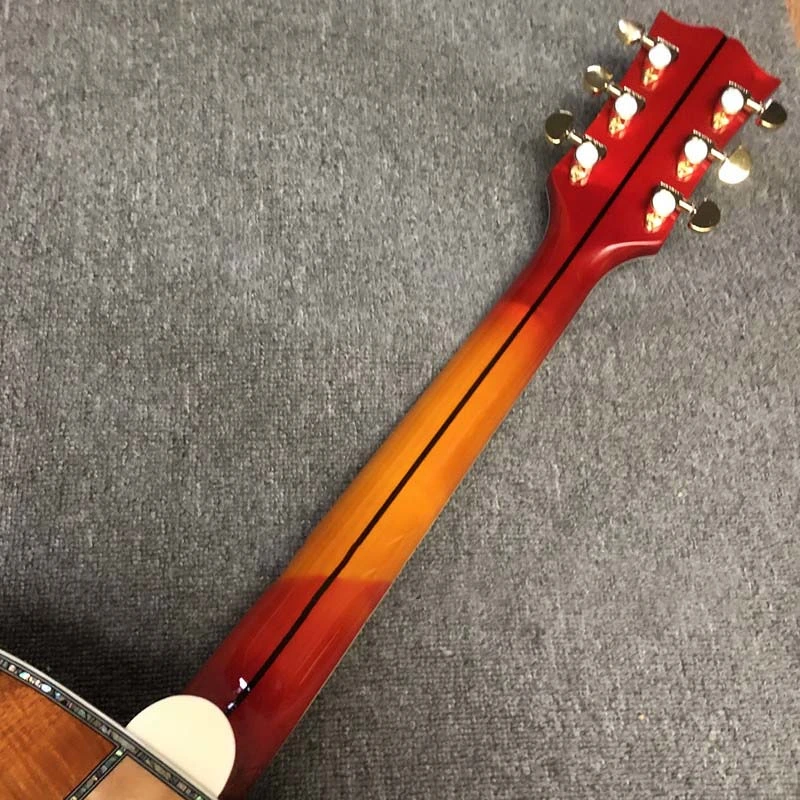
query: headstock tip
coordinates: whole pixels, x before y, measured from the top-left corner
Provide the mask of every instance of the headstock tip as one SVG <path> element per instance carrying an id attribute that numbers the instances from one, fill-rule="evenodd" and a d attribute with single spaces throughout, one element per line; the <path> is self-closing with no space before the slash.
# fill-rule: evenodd
<path id="1" fill-rule="evenodd" d="M 744 182 L 751 174 L 754 161 L 747 149 L 730 144 L 733 137 L 749 119 L 771 131 L 786 123 L 786 108 L 770 98 L 781 82 L 758 66 L 741 43 L 717 28 L 686 24 L 660 11 L 649 30 L 635 20 L 619 20 L 616 33 L 622 41 L 638 50 L 628 70 L 615 77 L 610 69 L 598 64 L 587 67 L 582 76 L 584 87 L 593 95 L 606 97 L 601 110 L 587 128 L 576 131 L 572 115 L 562 111 L 550 116 L 544 130 L 550 142 L 575 146 L 572 153 L 557 164 L 551 176 L 557 199 L 583 220 L 611 190 L 613 209 L 625 211 L 606 223 L 609 238 L 624 246 L 625 255 L 656 252 L 664 243 L 678 217 L 694 232 L 708 233 L 721 222 L 720 208 L 711 200 L 691 197 L 714 161 L 719 181 L 730 186 Z"/>

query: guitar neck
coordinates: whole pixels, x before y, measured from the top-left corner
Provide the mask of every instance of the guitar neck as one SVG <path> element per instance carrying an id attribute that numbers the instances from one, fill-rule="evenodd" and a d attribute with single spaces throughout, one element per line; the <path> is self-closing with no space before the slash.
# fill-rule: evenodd
<path id="1" fill-rule="evenodd" d="M 595 283 L 604 266 L 578 242 L 559 235 L 561 202 L 553 202 L 550 228 L 537 254 L 420 398 L 309 537 L 280 578 L 266 590 L 187 687 L 187 691 L 210 699 L 227 713 L 237 737 L 237 760 L 225 796 L 238 797 L 260 774 L 314 698 L 440 512 L 459 483 Z"/>
<path id="2" fill-rule="evenodd" d="M 660 73 L 648 59 L 646 46 L 639 51 L 622 82 L 645 105 L 629 124 L 620 123 L 613 95 L 582 138 L 573 133 L 570 115 L 560 111 L 548 120 L 551 141 L 574 139 L 601 143 L 590 166 L 579 162 L 578 153 L 565 155 L 552 170 L 548 183 L 551 211 L 549 228 L 536 255 L 425 392 L 313 532 L 280 578 L 261 596 L 188 686 L 186 691 L 206 697 L 225 711 L 234 730 L 237 748 L 235 764 L 223 796 L 239 798 L 258 777 L 316 695 L 501 421 L 600 277 L 623 261 L 657 252 L 676 222 L 679 198 L 697 230 L 709 230 L 719 212 L 712 204 L 691 205 L 684 197 L 700 181 L 710 162 L 688 163 L 681 155 L 693 134 L 722 149 L 752 110 L 724 111 L 720 98 L 726 87 L 745 86 L 765 124 L 778 125 L 786 112 L 763 103 L 779 83 L 750 60 L 742 45 L 716 29 L 686 26 L 661 12 L 647 41 L 670 41 L 681 56 Z M 591 67 L 593 86 L 608 76 Z"/>

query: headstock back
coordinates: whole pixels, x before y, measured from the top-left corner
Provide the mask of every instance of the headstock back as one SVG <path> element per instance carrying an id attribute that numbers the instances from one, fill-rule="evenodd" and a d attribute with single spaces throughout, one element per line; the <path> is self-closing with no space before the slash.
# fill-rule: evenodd
<path id="1" fill-rule="evenodd" d="M 719 210 L 709 200 L 696 205 L 690 197 L 713 160 L 721 161 L 720 178 L 731 184 L 748 176 L 751 160 L 743 147 L 728 155 L 725 151 L 731 139 L 751 115 L 765 128 L 779 127 L 786 118 L 782 106 L 767 99 L 781 82 L 761 69 L 738 41 L 713 28 L 686 25 L 661 12 L 649 33 L 635 23 L 620 21 L 619 30 L 623 42 L 641 45 L 630 67 L 619 83 L 602 67 L 594 66 L 587 69 L 584 82 L 591 92 L 609 94 L 606 102 L 583 135 L 573 129 L 569 112 L 557 112 L 548 119 L 545 131 L 550 142 L 569 141 L 576 146 L 553 167 L 548 184 L 554 218 L 564 234 L 575 238 L 577 245 L 594 250 L 593 269 L 595 279 L 625 260 L 656 252 L 666 239 L 681 211 L 689 213 L 689 226 L 700 232 L 712 229 L 719 220 Z"/>

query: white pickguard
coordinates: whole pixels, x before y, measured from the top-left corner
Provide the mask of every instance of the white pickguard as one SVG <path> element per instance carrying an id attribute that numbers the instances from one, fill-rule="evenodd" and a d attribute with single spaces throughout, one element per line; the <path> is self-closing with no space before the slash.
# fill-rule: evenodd
<path id="1" fill-rule="evenodd" d="M 219 708 L 204 698 L 192 695 L 174 695 L 155 702 L 138 713 L 127 726 L 128 730 L 141 740 L 151 749 L 186 775 L 186 777 L 217 795 L 222 791 L 229 777 L 234 763 L 235 749 L 234 733 L 227 718 Z"/>

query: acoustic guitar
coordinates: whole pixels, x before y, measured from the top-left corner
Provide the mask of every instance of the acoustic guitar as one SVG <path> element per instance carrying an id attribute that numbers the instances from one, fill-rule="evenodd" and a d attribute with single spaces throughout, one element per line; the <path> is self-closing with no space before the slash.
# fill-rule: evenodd
<path id="1" fill-rule="evenodd" d="M 712 162 L 719 162 L 718 178 L 731 184 L 746 178 L 751 160 L 743 147 L 730 151 L 730 139 L 750 118 L 766 130 L 780 127 L 787 114 L 771 97 L 780 82 L 757 66 L 741 43 L 714 28 L 685 25 L 661 12 L 649 30 L 632 21 L 619 21 L 620 39 L 639 48 L 629 69 L 618 82 L 604 67 L 590 66 L 583 77 L 588 90 L 607 97 L 595 120 L 581 133 L 566 110 L 549 116 L 544 130 L 551 143 L 571 145 L 549 176 L 550 221 L 543 242 L 532 259 L 311 534 L 280 578 L 266 590 L 180 694 L 153 703 L 123 728 L 40 671 L 0 651 L 0 800 L 202 800 L 243 798 L 313 700 L 473 462 L 595 284 L 617 264 L 656 253 L 682 217 L 695 232 L 715 228 L 721 215 L 715 203 L 691 197 Z"/>

